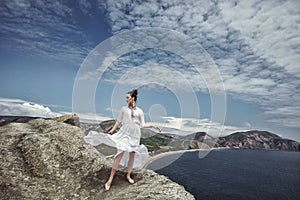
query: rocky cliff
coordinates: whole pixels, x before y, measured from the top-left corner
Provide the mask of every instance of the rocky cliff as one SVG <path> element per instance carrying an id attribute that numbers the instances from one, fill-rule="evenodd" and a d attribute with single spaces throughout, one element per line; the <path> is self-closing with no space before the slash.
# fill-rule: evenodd
<path id="1" fill-rule="evenodd" d="M 19 121 L 15 118 L 11 121 L 2 118 L 2 123 L 0 129 L 0 195 L 1 199 L 103 199 L 121 199 L 194 199 L 194 197 L 181 186 L 173 182 L 166 177 L 149 170 L 133 171 L 132 177 L 136 182 L 131 185 L 125 179 L 125 172 L 118 171 L 111 187 L 110 191 L 104 191 L 103 186 L 107 179 L 110 172 L 111 163 L 98 151 L 93 147 L 83 142 L 82 137 L 86 134 L 78 127 L 54 120 L 38 119 L 23 119 Z"/>
<path id="2" fill-rule="evenodd" d="M 208 148 L 208 149 L 214 146 L 217 140 L 218 139 L 211 136 L 205 132 L 197 132 L 180 138 L 183 142 L 182 146 L 183 145 L 185 149 L 204 149 Z"/>
<path id="3" fill-rule="evenodd" d="M 254 149 L 266 149 L 281 150 L 300 151 L 300 143 L 293 140 L 282 138 L 279 136 L 275 134 L 266 131 L 262 131 L 252 130 L 253 131 L 241 132 L 237 132 L 224 137 L 219 137 L 217 142 L 216 147 L 228 147 L 233 148 Z"/>

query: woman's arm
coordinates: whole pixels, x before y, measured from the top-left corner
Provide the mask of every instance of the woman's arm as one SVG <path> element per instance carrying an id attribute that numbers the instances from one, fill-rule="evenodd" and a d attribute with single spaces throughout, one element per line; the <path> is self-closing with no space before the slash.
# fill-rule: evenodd
<path id="1" fill-rule="evenodd" d="M 161 131 L 161 129 L 159 127 L 151 125 L 144 125 L 143 128 L 154 128 L 158 130 L 160 133 Z"/>
<path id="2" fill-rule="evenodd" d="M 154 128 L 158 130 L 160 133 L 161 129 L 160 128 L 152 125 L 146 125 L 144 119 L 144 115 L 143 111 L 141 111 L 140 118 L 141 129 L 142 128 Z"/>
<path id="3" fill-rule="evenodd" d="M 116 121 L 112 129 L 107 133 L 112 134 L 113 134 L 114 131 L 119 127 L 120 123 L 119 121 Z"/>
<path id="4" fill-rule="evenodd" d="M 124 114 L 124 107 L 122 107 L 120 112 L 112 129 L 107 133 L 112 134 L 113 134 L 113 133 L 119 126 L 123 120 Z"/>

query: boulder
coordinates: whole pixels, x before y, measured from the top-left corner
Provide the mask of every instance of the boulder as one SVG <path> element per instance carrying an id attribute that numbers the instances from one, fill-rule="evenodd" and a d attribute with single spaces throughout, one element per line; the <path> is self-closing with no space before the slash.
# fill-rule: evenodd
<path id="1" fill-rule="evenodd" d="M 79 118 L 76 114 L 67 114 L 69 115 L 65 115 L 57 117 L 52 118 L 50 119 L 58 122 L 65 122 L 65 123 L 79 127 L 80 127 L 80 123 Z"/>

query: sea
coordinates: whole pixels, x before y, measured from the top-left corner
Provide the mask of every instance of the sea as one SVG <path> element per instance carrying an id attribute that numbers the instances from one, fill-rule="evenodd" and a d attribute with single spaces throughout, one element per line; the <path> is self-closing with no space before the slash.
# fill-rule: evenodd
<path id="1" fill-rule="evenodd" d="M 198 200 L 254 200 L 295 200 L 300 199 L 300 152 L 272 150 L 236 149 L 214 149 L 201 156 L 198 151 L 186 152 L 184 153 L 167 155 L 154 160 L 145 167 L 152 170 L 159 174 L 164 175 L 173 181 L 183 186 L 188 191 Z"/>

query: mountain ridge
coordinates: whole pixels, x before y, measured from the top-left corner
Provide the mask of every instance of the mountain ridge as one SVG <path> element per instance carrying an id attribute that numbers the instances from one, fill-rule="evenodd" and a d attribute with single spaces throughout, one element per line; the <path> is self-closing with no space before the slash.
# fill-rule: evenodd
<path id="1" fill-rule="evenodd" d="M 251 130 L 249 131 L 244 131 L 242 132 L 238 131 L 226 136 L 220 137 L 218 139 L 218 147 L 242 148 L 253 149 L 266 149 L 281 150 L 300 151 L 300 143 L 294 140 L 289 139 L 287 138 L 283 138 L 276 134 L 267 131 Z"/>
<path id="2" fill-rule="evenodd" d="M 300 151 L 300 142 L 287 138 L 283 138 L 276 134 L 266 131 L 260 130 L 238 131 L 228 135 L 220 137 L 214 137 L 202 131 L 195 132 L 185 136 L 183 136 L 172 134 L 157 133 L 149 129 L 142 129 L 141 143 L 146 145 L 151 155 L 162 153 L 168 151 L 196 149 L 225 148 L 255 149 L 268 149 L 277 150 Z M 81 125 L 86 126 L 86 134 L 89 130 L 93 130 L 105 132 L 111 129 L 114 124 L 114 120 L 101 121 L 98 125 L 93 125 L 83 124 Z M 105 151 L 108 147 L 99 147 L 99 150 Z M 110 151 L 107 151 L 109 155 Z"/>

